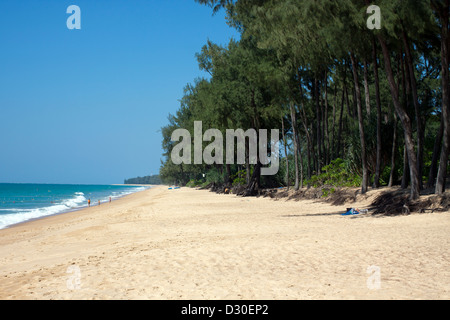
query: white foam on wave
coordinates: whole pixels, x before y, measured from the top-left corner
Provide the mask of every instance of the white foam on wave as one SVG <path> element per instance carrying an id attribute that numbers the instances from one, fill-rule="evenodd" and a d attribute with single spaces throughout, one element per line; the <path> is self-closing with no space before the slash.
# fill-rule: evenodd
<path id="1" fill-rule="evenodd" d="M 83 193 L 79 193 L 77 192 L 73 198 L 64 200 L 61 203 L 46 207 L 34 209 L 8 209 L 9 211 L 13 211 L 14 213 L 0 215 L 0 230 L 8 226 L 19 223 L 29 220 L 51 215 L 60 213 L 74 209 L 82 207 L 86 203 L 87 199 L 85 198 Z"/>
<path id="2" fill-rule="evenodd" d="M 116 198 L 120 198 L 124 196 L 138 192 L 143 191 L 147 189 L 146 187 L 136 187 L 138 188 L 134 188 L 131 190 L 124 191 L 119 194 L 114 194 L 116 192 L 113 192 L 113 196 L 112 194 L 111 198 L 115 199 Z"/>

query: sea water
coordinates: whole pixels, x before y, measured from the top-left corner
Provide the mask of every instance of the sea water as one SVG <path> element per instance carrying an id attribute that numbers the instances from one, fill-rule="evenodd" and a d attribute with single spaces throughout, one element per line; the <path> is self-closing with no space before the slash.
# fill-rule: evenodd
<path id="1" fill-rule="evenodd" d="M 88 199 L 90 199 L 91 206 L 110 201 L 135 192 L 142 191 L 150 187 L 119 185 L 83 185 L 49 184 L 20 184 L 0 183 L 0 229 L 29 220 L 51 215 L 80 209 L 88 206 Z"/>

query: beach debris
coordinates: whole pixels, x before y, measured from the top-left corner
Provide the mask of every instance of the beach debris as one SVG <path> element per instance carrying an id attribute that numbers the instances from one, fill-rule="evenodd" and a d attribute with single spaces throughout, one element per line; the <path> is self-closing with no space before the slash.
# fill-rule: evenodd
<path id="1" fill-rule="evenodd" d="M 408 191 L 400 190 L 393 192 L 385 192 L 380 195 L 372 202 L 371 206 L 375 208 L 373 214 L 392 215 L 396 215 L 403 214 L 408 215 L 412 213 L 425 213 L 444 212 L 450 210 L 450 195 L 439 196 L 437 195 L 428 197 L 424 196 L 417 200 L 410 200 Z"/>
<path id="2" fill-rule="evenodd" d="M 411 212 L 409 206 L 406 204 L 404 204 L 402 209 L 402 213 L 405 214 L 410 214 Z"/>
<path id="3" fill-rule="evenodd" d="M 340 215 L 344 216 L 355 215 L 364 214 L 368 213 L 368 211 L 367 209 L 363 209 L 361 210 L 357 208 L 347 208 L 347 209 L 346 213 Z"/>

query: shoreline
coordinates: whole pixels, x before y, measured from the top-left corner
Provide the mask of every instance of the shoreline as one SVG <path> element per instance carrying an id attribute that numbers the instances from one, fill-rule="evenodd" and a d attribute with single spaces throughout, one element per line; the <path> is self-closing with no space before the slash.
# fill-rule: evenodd
<path id="1" fill-rule="evenodd" d="M 73 208 L 60 212 L 33 218 L 16 223 L 7 226 L 1 229 L 0 230 L 0 231 L 8 229 L 25 224 L 44 219 L 66 214 L 77 212 L 90 209 L 99 206 L 99 204 L 98 203 L 94 203 L 89 207 L 88 205 L 84 205 L 76 208 Z M 119 196 L 114 199 L 111 199 L 111 202 L 106 202 L 106 201 L 100 204 L 100 205 L 105 204 L 114 203 L 112 202 L 117 201 L 137 193 L 143 192 L 152 188 L 150 185 L 147 189 Z M 145 186 L 143 185 L 135 185 L 138 186 Z"/>
<path id="2" fill-rule="evenodd" d="M 112 203 L 48 217 L 20 224 L 0 231 L 0 299 L 83 299 L 229 300 L 375 299 L 450 299 L 450 260 L 448 231 L 450 227 L 450 212 L 387 217 L 373 217 L 369 216 L 345 217 L 340 215 L 347 205 L 335 206 L 315 200 L 293 200 L 233 196 L 186 188 L 168 190 L 166 186 L 159 186 L 128 195 Z M 379 267 L 381 287 L 373 289 L 368 286 L 370 267 Z M 375 193 L 351 205 L 362 207 L 375 197 Z M 74 289 L 72 279 L 79 274 L 79 286 Z"/>

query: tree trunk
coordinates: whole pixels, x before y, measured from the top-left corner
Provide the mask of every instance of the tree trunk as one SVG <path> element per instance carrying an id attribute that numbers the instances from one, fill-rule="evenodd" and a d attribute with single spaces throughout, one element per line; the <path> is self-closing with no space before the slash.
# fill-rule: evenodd
<path id="1" fill-rule="evenodd" d="M 257 159 L 254 171 L 251 177 L 245 193 L 245 196 L 255 195 L 258 191 L 261 186 L 260 182 L 261 172 L 261 164 L 259 154 L 257 151 Z M 251 89 L 251 107 L 254 111 L 253 120 L 253 126 L 256 131 L 257 141 L 259 141 L 259 133 L 260 125 L 259 116 L 255 99 L 255 91 Z"/>
<path id="2" fill-rule="evenodd" d="M 260 187 L 260 182 L 261 164 L 259 160 L 256 165 L 253 173 L 250 180 L 250 183 L 247 187 L 246 192 L 245 190 L 244 196 L 251 196 L 255 195 Z"/>
<path id="3" fill-rule="evenodd" d="M 295 191 L 299 190 L 299 182 L 298 161 L 298 147 L 297 134 L 296 113 L 294 103 L 291 99 L 290 106 L 290 108 L 292 124 L 293 133 L 294 151 L 294 155 L 295 175 L 295 185 L 294 187 Z"/>
<path id="4" fill-rule="evenodd" d="M 311 139 L 310 134 L 308 129 L 308 125 L 304 108 L 300 108 L 299 113 L 300 116 L 302 120 L 302 123 L 304 127 L 307 140 L 307 177 L 309 181 L 311 179 Z M 301 186 L 303 189 L 303 160 L 301 152 L 300 143 L 300 139 L 299 142 L 300 159 L 301 165 Z M 299 85 L 299 89 L 301 97 L 303 97 L 303 89 L 300 75 L 298 73 Z M 308 182 L 308 184 L 308 189 L 310 186 Z M 313 154 L 315 152 L 313 151 L 312 151 Z"/>
<path id="5" fill-rule="evenodd" d="M 299 159 L 300 169 L 300 188 L 303 188 L 303 157 L 301 147 L 299 134 L 299 130 L 297 130 L 297 134 L 298 148 Z"/>
<path id="6" fill-rule="evenodd" d="M 346 97 L 346 103 L 348 111 L 348 117 L 352 119 L 354 119 L 353 115 L 351 109 L 352 111 L 352 108 L 350 104 L 350 102 L 348 90 L 348 86 L 346 86 L 346 88 L 344 89 L 346 89 L 345 93 Z"/>
<path id="7" fill-rule="evenodd" d="M 368 64 L 366 58 L 364 61 L 364 80 L 365 98 L 365 103 L 366 107 L 367 117 L 370 117 L 371 112 L 370 99 L 370 95 L 368 77 Z"/>
<path id="8" fill-rule="evenodd" d="M 439 14 L 441 22 L 441 70 L 442 92 L 442 116 L 444 120 L 444 133 L 437 179 L 435 192 L 439 195 L 443 195 L 445 188 L 447 170 L 450 144 L 450 111 L 449 66 L 449 0 L 445 0 L 445 4 Z"/>
<path id="9" fill-rule="evenodd" d="M 337 97 L 337 83 L 335 83 L 334 92 L 334 99 L 332 115 L 333 120 L 332 123 L 332 127 L 331 146 L 330 157 L 332 160 L 335 156 L 335 152 L 336 148 L 335 144 L 336 144 L 335 138 L 336 139 L 335 133 L 336 117 Z"/>
<path id="10" fill-rule="evenodd" d="M 319 82 L 317 78 L 317 76 L 314 80 L 315 94 L 316 114 L 317 122 L 316 126 L 317 130 L 316 132 L 317 136 L 317 144 L 316 142 L 317 150 L 317 162 L 316 173 L 319 174 L 321 167 L 321 116 L 320 112 L 319 91 Z"/>
<path id="11" fill-rule="evenodd" d="M 233 185 L 232 184 L 231 173 L 231 166 L 230 164 L 226 164 L 226 173 L 225 184 L 229 186 Z"/>
<path id="12" fill-rule="evenodd" d="M 420 196 L 420 192 L 416 157 L 412 135 L 412 128 L 410 119 L 406 112 L 400 104 L 398 88 L 395 82 L 390 59 L 390 53 L 387 45 L 383 37 L 379 33 L 377 36 L 381 45 L 382 50 L 385 63 L 386 74 L 388 79 L 389 86 L 395 109 L 399 117 L 405 132 L 405 145 L 407 149 L 408 157 L 410 166 L 411 186 L 411 191 L 410 196 L 411 200 L 417 200 Z"/>
<path id="13" fill-rule="evenodd" d="M 375 89 L 376 95 L 377 120 L 377 145 L 376 164 L 374 180 L 373 185 L 374 188 L 379 188 L 380 184 L 381 166 L 382 141 L 381 128 L 381 119 L 382 115 L 380 94 L 379 81 L 378 67 L 377 54 L 375 39 L 373 38 L 372 44 L 373 48 L 372 57 L 373 61 L 374 71 Z"/>
<path id="14" fill-rule="evenodd" d="M 337 142 L 337 149 L 336 153 L 337 157 L 342 158 L 341 151 L 341 139 L 343 120 L 343 115 L 345 100 L 345 96 L 346 86 L 344 81 L 344 85 L 342 91 L 341 109 L 340 111 L 339 126 Z"/>
<path id="15" fill-rule="evenodd" d="M 390 176 L 389 180 L 388 187 L 392 187 L 394 182 L 395 164 L 395 156 L 397 145 L 396 147 L 397 133 L 397 119 L 394 113 L 394 126 L 393 141 L 391 157 L 391 167 Z"/>
<path id="16" fill-rule="evenodd" d="M 249 150 L 249 143 L 248 139 L 245 139 L 245 154 L 246 164 L 245 162 L 246 168 L 246 181 L 247 187 L 250 183 L 250 178 L 251 180 L 250 171 L 251 170 L 250 167 Z"/>
<path id="17" fill-rule="evenodd" d="M 349 94 L 348 91 L 348 87 L 346 87 L 346 102 L 348 114 L 347 117 L 351 119 L 354 119 L 353 113 L 353 109 L 350 104 Z"/>
<path id="18" fill-rule="evenodd" d="M 368 191 L 368 172 L 366 156 L 366 146 L 364 132 L 364 127 L 362 109 L 361 93 L 360 90 L 357 67 L 358 67 L 355 56 L 351 52 L 350 54 L 352 65 L 353 74 L 356 97 L 357 108 L 359 128 L 361 145 L 361 154 L 363 175 L 362 180 L 361 193 L 364 194 Z"/>
<path id="19" fill-rule="evenodd" d="M 408 155 L 405 147 L 404 151 L 403 160 L 404 158 L 403 174 L 401 183 L 401 187 L 402 189 L 406 189 L 408 186 L 409 179 L 410 177 L 409 166 Z"/>
<path id="20" fill-rule="evenodd" d="M 423 133 L 419 102 L 418 95 L 416 78 L 415 76 L 413 60 L 407 35 L 403 28 L 402 33 L 403 44 L 405 51 L 406 59 L 406 63 L 409 75 L 409 79 L 411 87 L 412 94 L 415 111 L 416 122 L 417 132 L 417 167 L 419 179 L 419 186 L 422 190 L 423 186 L 422 175 L 423 169 L 424 137 Z"/>
<path id="21" fill-rule="evenodd" d="M 354 86 L 352 87 L 353 103 L 353 116 L 354 120 L 357 120 L 358 114 L 358 109 L 357 94 Z"/>
<path id="22" fill-rule="evenodd" d="M 325 96 L 324 97 L 324 121 L 325 141 L 325 160 L 327 165 L 329 164 L 330 158 L 330 140 L 329 133 L 328 112 L 328 80 L 327 82 L 328 74 L 326 70 L 325 74 L 324 85 L 325 90 L 324 91 Z"/>
<path id="23" fill-rule="evenodd" d="M 407 68 L 405 71 L 405 63 L 404 59 L 403 52 L 399 56 L 400 62 L 399 60 L 400 68 L 401 72 L 398 74 L 401 74 L 402 94 L 402 101 L 404 109 L 407 110 L 410 104 L 409 102 L 410 90 L 410 84 L 408 80 L 409 78 L 409 72 Z M 404 148 L 403 161 L 404 159 L 403 166 L 403 171 L 401 185 L 401 189 L 405 189 L 408 187 L 410 175 L 408 171 L 409 171 L 408 155 L 407 154 L 406 148 Z"/>
<path id="24" fill-rule="evenodd" d="M 441 121 L 438 133 L 437 134 L 435 140 L 433 151 L 431 163 L 428 179 L 426 187 L 431 188 L 435 186 L 435 180 L 437 175 L 437 171 L 438 167 L 437 167 L 442 145 L 442 142 L 444 130 L 444 119 L 441 115 Z"/>
<path id="25" fill-rule="evenodd" d="M 307 177 L 309 181 L 311 178 L 311 157 L 314 153 L 314 150 L 311 151 L 312 145 L 311 141 L 311 137 L 309 131 L 308 125 L 304 109 L 302 107 L 300 114 L 302 121 L 303 126 L 306 134 L 307 142 Z M 309 183 L 308 185 L 308 189 L 310 187 Z"/>
<path id="26" fill-rule="evenodd" d="M 286 183 L 287 189 L 288 191 L 290 186 L 289 179 L 289 165 L 287 149 L 287 141 L 285 135 L 284 119 L 282 115 L 281 119 L 282 121 L 282 136 L 284 147 L 286 159 Z"/>

